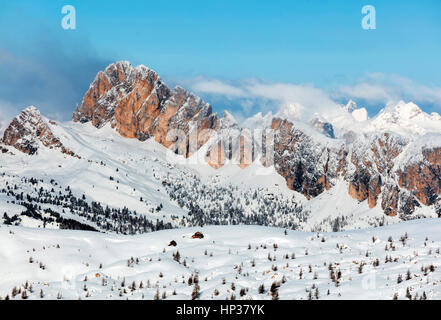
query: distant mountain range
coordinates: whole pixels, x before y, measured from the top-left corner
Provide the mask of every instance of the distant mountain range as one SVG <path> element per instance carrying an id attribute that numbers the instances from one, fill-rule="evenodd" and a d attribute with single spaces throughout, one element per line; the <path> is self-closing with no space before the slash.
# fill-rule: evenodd
<path id="1" fill-rule="evenodd" d="M 63 188 L 76 183 L 77 197 L 95 200 L 105 206 L 131 209 L 147 216 L 159 211 L 169 213 L 160 217 L 171 226 L 204 223 L 253 223 L 307 229 L 355 228 L 366 225 L 375 225 L 422 217 L 441 217 L 441 117 L 438 113 L 426 114 L 413 102 L 388 105 L 373 118 L 369 118 L 367 111 L 351 101 L 333 116 L 316 114 L 306 123 L 296 119 L 296 104 L 290 105 L 275 114 L 258 114 L 240 123 L 227 111 L 221 117 L 202 99 L 180 87 L 169 88 L 154 71 L 144 66 L 132 67 L 129 62 L 118 62 L 99 72 L 73 116 L 73 122 L 59 124 L 42 116 L 35 107 L 26 108 L 8 126 L 1 141 L 0 172 L 7 171 L 10 181 L 19 185 L 11 195 L 4 180 L 0 186 L 6 190 L 0 198 L 0 206 L 11 207 L 11 201 L 22 190 L 17 181 L 29 176 L 66 181 Z M 102 196 L 94 195 L 95 188 L 106 179 L 122 172 L 128 175 L 121 178 L 122 190 L 107 192 L 101 187 Z M 162 169 L 158 169 L 159 180 L 154 176 L 136 176 L 152 167 L 155 156 Z M 178 159 L 201 159 L 195 166 L 171 163 Z M 131 204 L 134 197 L 151 202 L 152 208 Z M 207 193 L 202 197 L 191 192 L 197 192 L 196 184 L 205 186 Z M 221 199 L 221 186 L 231 188 L 223 196 L 230 195 L 233 199 Z M 95 220 L 83 219 L 83 223 L 100 230 Z M 17 212 L 17 222 L 22 214 L 17 206 L 24 208 L 25 200 L 12 209 Z M 117 198 L 108 199 L 116 192 L 125 193 L 118 204 Z M 256 203 L 240 199 L 234 188 L 243 189 L 239 197 L 248 197 Z M 170 160 L 165 148 L 172 148 L 176 159 Z M 69 219 L 78 220 L 78 210 L 72 210 Z M 173 190 L 173 171 L 180 180 Z M 78 172 L 87 172 L 99 177 L 90 179 Z M 51 208 L 63 216 L 59 204 Z M 264 215 L 276 217 L 272 220 L 256 218 Z M 80 184 L 71 174 L 83 177 Z M 216 193 L 208 194 L 209 188 L 216 188 Z M 136 194 L 139 188 L 144 188 L 144 194 Z M 165 207 L 156 211 L 158 203 Z M 179 190 L 181 198 L 174 198 Z M 225 206 L 228 201 L 237 204 Z M 153 181 L 160 181 L 159 188 Z M 131 175 L 134 180 L 124 179 Z"/>

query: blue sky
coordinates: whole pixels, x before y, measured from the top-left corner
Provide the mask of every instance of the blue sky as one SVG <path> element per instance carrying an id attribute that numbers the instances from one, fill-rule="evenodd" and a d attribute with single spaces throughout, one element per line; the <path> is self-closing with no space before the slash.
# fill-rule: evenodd
<path id="1" fill-rule="evenodd" d="M 66 120 L 87 89 L 95 74 L 112 61 L 128 60 L 135 64 L 144 64 L 154 69 L 171 85 L 179 84 L 197 92 L 219 111 L 225 108 L 247 115 L 257 111 L 271 110 L 297 96 L 285 93 L 293 86 L 294 91 L 302 88 L 328 96 L 332 101 L 343 102 L 350 98 L 367 107 L 372 115 L 390 100 L 402 99 L 415 101 L 428 111 L 441 111 L 441 0 L 406 1 L 390 0 L 333 0 L 262 1 L 254 0 L 167 1 L 55 0 L 3 0 L 0 4 L 0 108 L 11 113 L 29 104 L 34 104 L 46 114 Z M 77 30 L 63 30 L 61 26 L 61 7 L 68 3 L 76 8 Z M 361 7 L 369 4 L 376 8 L 377 30 L 363 30 Z M 250 83 L 264 84 L 273 91 L 257 93 L 249 88 Z M 274 86 L 282 86 L 284 98 L 275 99 Z M 310 96 L 298 98 L 309 102 Z"/>

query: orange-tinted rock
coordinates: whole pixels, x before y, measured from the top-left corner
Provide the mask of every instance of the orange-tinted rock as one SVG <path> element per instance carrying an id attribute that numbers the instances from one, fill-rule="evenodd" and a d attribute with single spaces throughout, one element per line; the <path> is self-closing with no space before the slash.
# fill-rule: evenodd
<path id="1" fill-rule="evenodd" d="M 218 129 L 218 118 L 209 105 L 196 96 L 179 87 L 172 90 L 168 88 L 154 71 L 144 66 L 133 67 L 127 62 L 119 62 L 109 66 L 105 71 L 99 73 L 86 94 L 79 110 L 74 113 L 73 120 L 77 122 L 87 122 L 91 121 L 93 125 L 99 128 L 109 123 L 121 135 L 128 138 L 135 138 L 143 141 L 153 136 L 156 141 L 167 147 L 173 146 L 179 149 L 179 153 L 188 157 L 208 141 L 210 135 L 205 134 L 204 129 Z M 198 130 L 195 146 L 195 150 L 190 150 L 189 141 L 190 130 Z M 171 130 L 179 130 L 183 139 L 176 139 L 176 134 L 171 134 Z"/>
<path id="2" fill-rule="evenodd" d="M 71 152 L 66 150 L 59 139 L 52 132 L 48 124 L 43 118 L 38 110 L 34 107 L 29 107 L 24 110 L 16 117 L 13 120 L 4 133 L 2 141 L 5 145 L 13 146 L 20 151 L 27 154 L 32 155 L 36 153 L 41 145 L 52 148 L 60 148 L 63 153 L 71 154 Z"/>
<path id="3" fill-rule="evenodd" d="M 399 186 L 412 192 L 419 201 L 425 205 L 433 205 L 439 201 L 438 197 L 441 193 L 441 148 L 437 148 L 430 150 L 424 150 L 423 153 L 424 161 L 407 166 L 404 170 L 398 170 L 398 182 Z"/>

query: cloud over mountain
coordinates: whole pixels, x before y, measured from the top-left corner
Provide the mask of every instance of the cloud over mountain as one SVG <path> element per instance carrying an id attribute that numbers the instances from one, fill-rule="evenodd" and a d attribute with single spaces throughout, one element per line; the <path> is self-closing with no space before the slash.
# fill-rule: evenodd
<path id="1" fill-rule="evenodd" d="M 340 97 L 348 97 L 354 99 L 361 99 L 371 103 L 385 103 L 396 102 L 401 100 L 414 101 L 420 104 L 430 104 L 441 111 L 441 86 L 433 86 L 423 85 L 405 77 L 394 74 L 390 75 L 382 73 L 372 73 L 363 78 L 351 85 L 345 85 L 338 87 L 336 95 Z"/>

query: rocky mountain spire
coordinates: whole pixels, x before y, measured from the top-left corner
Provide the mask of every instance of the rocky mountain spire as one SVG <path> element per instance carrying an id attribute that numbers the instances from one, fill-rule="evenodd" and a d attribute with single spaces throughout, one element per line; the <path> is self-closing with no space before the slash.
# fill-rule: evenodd
<path id="1" fill-rule="evenodd" d="M 172 142 L 167 140 L 167 133 L 172 129 L 179 129 L 188 134 L 190 130 L 217 129 L 219 122 L 218 116 L 212 112 L 211 106 L 198 97 L 182 88 L 178 87 L 171 89 L 163 82 L 156 72 L 142 65 L 135 67 L 131 66 L 129 62 L 118 62 L 107 67 L 104 72 L 99 72 L 94 81 L 91 85 L 82 102 L 80 109 L 73 114 L 73 122 L 91 122 L 97 129 L 108 124 L 124 137 L 138 139 L 142 141 L 152 137 L 158 142 L 168 147 Z M 207 137 L 200 137 L 201 139 L 199 147 L 207 141 Z M 191 152 L 186 152 L 185 156 L 189 156 Z"/>
<path id="2" fill-rule="evenodd" d="M 7 145 L 12 146 L 24 153 L 31 155 L 35 154 L 41 146 L 60 149 L 64 154 L 75 155 L 75 154 L 63 145 L 58 137 L 56 137 L 50 127 L 52 125 L 56 125 L 55 121 L 49 121 L 45 119 L 37 108 L 33 106 L 30 106 L 25 109 L 17 116 L 15 117 L 5 131 L 1 142 Z"/>

